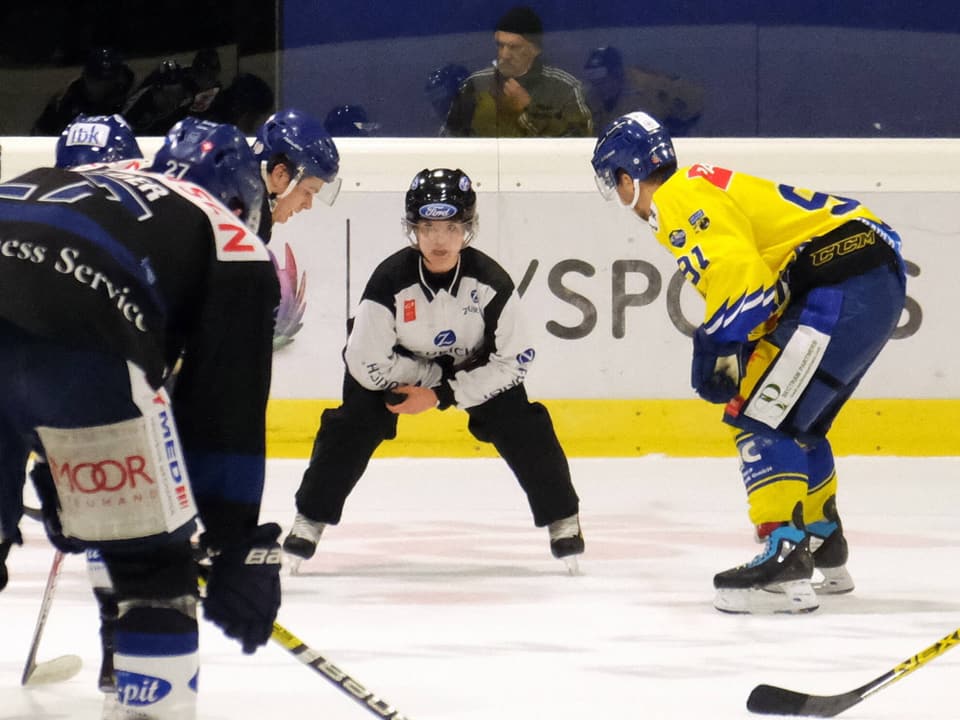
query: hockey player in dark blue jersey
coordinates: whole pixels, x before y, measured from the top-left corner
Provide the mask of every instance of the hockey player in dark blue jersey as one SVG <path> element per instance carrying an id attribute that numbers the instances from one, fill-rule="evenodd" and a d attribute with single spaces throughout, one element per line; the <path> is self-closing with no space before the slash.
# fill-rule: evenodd
<path id="1" fill-rule="evenodd" d="M 515 474 L 528 499 L 536 526 L 549 528 L 551 551 L 575 569 L 575 556 L 583 552 L 584 544 L 578 517 L 579 502 L 570 477 L 569 467 L 545 406 L 528 401 L 523 382 L 535 354 L 520 317 L 518 295 L 510 277 L 493 259 L 469 245 L 476 228 L 476 196 L 469 177 L 460 170 L 426 169 L 416 175 L 406 195 L 405 222 L 412 245 L 388 257 L 375 269 L 364 291 L 344 353 L 346 366 L 342 406 L 323 413 L 309 466 L 296 496 L 298 514 L 283 547 L 294 564 L 313 555 L 324 525 L 339 523 L 345 501 L 380 443 L 396 436 L 397 416 L 456 406 L 469 413 L 469 431 L 480 441 L 492 443 Z"/>
<path id="2" fill-rule="evenodd" d="M 39 495 L 65 540 L 101 551 L 120 605 L 116 637 L 116 717 L 185 720 L 195 718 L 198 663 L 197 580 L 190 539 L 200 519 L 202 543 L 212 556 L 203 614 L 251 652 L 268 640 L 280 601 L 278 525 L 258 525 L 265 461 L 265 410 L 270 381 L 272 334 L 279 287 L 265 247 L 250 228 L 258 226 L 263 190 L 256 162 L 242 135 L 234 127 L 186 120 L 172 130 L 152 167 L 171 175 L 96 167 L 74 171 L 42 167 L 0 185 L 0 393 L 5 399 L 0 411 L 0 544 L 19 544 L 23 469 L 30 451 L 36 452 L 53 482 Z"/>
<path id="3" fill-rule="evenodd" d="M 72 168 L 91 164 L 118 163 L 115 167 L 125 169 L 143 169 L 149 164 L 144 157 L 132 129 L 121 115 L 89 115 L 79 114 L 64 130 L 58 139 L 55 150 L 55 166 L 61 168 Z M 86 552 L 88 574 L 98 606 L 100 622 L 101 656 L 98 684 L 103 692 L 115 692 L 114 658 L 116 625 L 119 611 L 116 594 L 99 550 L 89 547 Z M 48 477 L 49 468 L 46 463 L 32 465 L 30 472 L 34 484 L 46 482 L 52 485 L 52 478 Z M 47 506 L 48 513 L 54 509 Z"/>

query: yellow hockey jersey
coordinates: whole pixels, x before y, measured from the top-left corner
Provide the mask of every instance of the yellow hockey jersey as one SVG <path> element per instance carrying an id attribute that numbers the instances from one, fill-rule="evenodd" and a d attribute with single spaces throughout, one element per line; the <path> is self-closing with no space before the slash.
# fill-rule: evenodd
<path id="1" fill-rule="evenodd" d="M 678 169 L 653 195 L 649 223 L 658 241 L 672 253 L 681 271 L 706 300 L 704 328 L 717 342 L 740 342 L 757 337 L 773 327 L 767 322 L 778 318 L 788 298 L 781 275 L 805 243 L 853 219 L 869 224 L 899 254 L 899 238 L 875 214 L 856 200 L 799 188 L 702 163 Z"/>

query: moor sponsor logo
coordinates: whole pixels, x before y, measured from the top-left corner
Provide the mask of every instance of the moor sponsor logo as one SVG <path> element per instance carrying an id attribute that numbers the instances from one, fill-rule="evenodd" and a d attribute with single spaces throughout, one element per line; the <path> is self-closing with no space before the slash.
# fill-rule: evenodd
<path id="1" fill-rule="evenodd" d="M 59 463 L 52 456 L 48 458 L 52 475 L 58 487 L 67 489 L 72 493 L 90 494 L 119 492 L 125 489 L 135 490 L 156 484 L 146 471 L 147 462 L 142 455 L 132 454 L 120 459 L 106 458 L 95 461 L 71 462 Z"/>

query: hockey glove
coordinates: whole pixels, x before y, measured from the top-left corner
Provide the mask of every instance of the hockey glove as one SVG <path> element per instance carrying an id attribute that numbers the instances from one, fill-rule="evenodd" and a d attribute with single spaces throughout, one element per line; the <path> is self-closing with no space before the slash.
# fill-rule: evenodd
<path id="1" fill-rule="evenodd" d="M 258 527 L 249 542 L 241 546 L 226 548 L 213 557 L 207 580 L 204 613 L 207 619 L 218 625 L 227 636 L 236 639 L 242 644 L 243 652 L 249 654 L 268 641 L 281 602 L 280 579 L 281 548 L 277 540 L 281 530 L 277 523 L 268 523 Z"/>
<path id="2" fill-rule="evenodd" d="M 725 404 L 737 395 L 742 374 L 744 347 L 742 343 L 716 343 L 701 326 L 695 332 L 693 338 L 693 355 L 691 375 L 691 383 L 693 388 L 701 398 L 712 403 Z"/>
<path id="3" fill-rule="evenodd" d="M 0 592 L 6 587 L 8 580 L 8 574 L 5 563 L 11 547 L 12 545 L 12 541 L 6 540 L 0 543 Z"/>

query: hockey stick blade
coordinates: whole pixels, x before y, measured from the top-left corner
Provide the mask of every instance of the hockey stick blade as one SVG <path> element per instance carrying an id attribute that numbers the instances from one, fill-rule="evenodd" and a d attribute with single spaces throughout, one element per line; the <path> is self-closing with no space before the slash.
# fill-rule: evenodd
<path id="1" fill-rule="evenodd" d="M 66 681 L 78 673 L 82 665 L 80 657 L 73 655 L 60 656 L 49 661 L 37 662 L 36 656 L 52 603 L 64 557 L 63 553 L 57 549 L 54 555 L 43 596 L 30 648 L 21 678 L 21 686 L 31 686 Z"/>
<path id="2" fill-rule="evenodd" d="M 22 685 L 29 687 L 66 681 L 78 674 L 82 667 L 82 661 L 80 656 L 69 654 L 38 663 L 24 675 Z"/>
<path id="3" fill-rule="evenodd" d="M 824 717 L 833 717 L 859 702 L 863 697 L 857 690 L 833 696 L 821 696 L 806 694 L 770 685 L 762 684 L 754 688 L 747 701 L 747 709 L 755 714 Z"/>
<path id="4" fill-rule="evenodd" d="M 960 642 L 960 628 L 922 651 L 902 662 L 892 669 L 868 683 L 849 692 L 827 696 L 806 694 L 774 686 L 763 684 L 754 688 L 747 700 L 747 709 L 755 714 L 804 716 L 817 717 L 834 717 L 873 694 L 911 673 L 956 645 Z"/>

